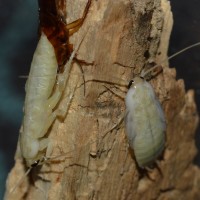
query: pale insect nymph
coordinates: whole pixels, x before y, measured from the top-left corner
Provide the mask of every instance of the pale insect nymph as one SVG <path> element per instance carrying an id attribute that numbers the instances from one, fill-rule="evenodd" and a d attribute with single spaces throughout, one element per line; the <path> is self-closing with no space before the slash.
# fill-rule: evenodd
<path id="1" fill-rule="evenodd" d="M 163 109 L 159 101 L 156 96 L 153 88 L 149 82 L 145 79 L 149 79 L 149 74 L 162 66 L 157 65 L 147 70 L 142 70 L 141 74 L 130 81 L 129 85 L 129 89 L 126 96 L 125 100 L 126 108 L 126 115 L 125 120 L 127 137 L 131 148 L 134 150 L 134 154 L 138 165 L 142 168 L 151 166 L 155 161 L 162 153 L 165 147 L 165 142 L 166 122 Z M 168 60 L 192 48 L 200 45 L 199 42 L 185 48 L 178 52 L 168 57 Z"/>
<path id="2" fill-rule="evenodd" d="M 69 60 L 66 65 L 63 73 L 58 75 L 57 74 L 57 62 L 53 46 L 51 44 L 44 33 L 42 33 L 35 52 L 34 54 L 30 72 L 26 85 L 26 94 L 24 110 L 23 129 L 20 135 L 20 147 L 22 155 L 25 160 L 28 167 L 32 167 L 41 163 L 50 155 L 52 149 L 48 138 L 45 136 L 49 128 L 57 116 L 64 116 L 66 113 L 59 110 L 52 111 L 58 103 L 61 97 L 66 84 L 69 77 L 69 73 L 71 69 L 72 61 L 79 46 L 82 40 L 77 47 L 73 52 Z M 69 98 L 66 107 L 67 111 L 75 89 L 75 86 L 72 94 Z"/>
<path id="3" fill-rule="evenodd" d="M 131 148 L 135 150 L 134 151 L 135 157 L 139 167 L 147 167 L 155 161 L 157 157 L 161 154 L 164 149 L 165 143 L 165 138 L 166 124 L 163 110 L 157 98 L 151 85 L 145 79 L 145 74 L 134 78 L 130 81 L 129 85 L 129 89 L 126 96 L 125 100 L 126 108 L 126 116 L 125 120 L 127 137 Z"/>
<path id="4" fill-rule="evenodd" d="M 139 76 L 134 77 L 128 84 L 128 90 L 125 99 L 126 112 L 125 113 L 125 121 L 126 133 L 128 141 L 130 146 L 134 151 L 135 158 L 139 167 L 143 168 L 150 167 L 154 162 L 161 154 L 164 149 L 165 145 L 165 138 L 166 124 L 163 110 L 159 101 L 156 96 L 153 88 L 147 80 L 149 76 L 153 76 L 157 74 L 156 69 L 161 69 L 161 65 L 157 65 L 147 70 L 143 69 Z M 119 122 L 110 129 L 103 134 L 103 138 L 111 131 L 118 127 L 124 119 L 124 117 L 119 120 Z M 113 91 L 106 87 L 109 90 Z"/>
<path id="5" fill-rule="evenodd" d="M 147 70 L 143 69 L 139 76 L 137 76 L 130 81 L 128 87 L 129 88 L 125 98 L 126 111 L 125 118 L 126 133 L 128 141 L 130 146 L 134 151 L 134 153 L 138 166 L 142 168 L 146 168 L 151 167 L 156 160 L 162 153 L 165 147 L 165 142 L 166 122 L 163 109 L 159 101 L 156 96 L 153 88 L 147 80 L 156 74 L 156 69 L 161 70 L 161 65 L 157 65 Z M 185 48 L 169 57 L 168 56 L 168 60 L 192 48 L 200 45 L 199 42 Z M 122 121 L 122 119 L 120 119 L 118 124 L 114 126 L 108 131 L 105 132 L 103 137 L 110 131 L 117 127 Z"/>
<path id="6" fill-rule="evenodd" d="M 165 147 L 165 142 L 166 122 L 163 110 L 160 103 L 157 98 L 155 94 L 154 90 L 150 83 L 145 80 L 151 72 L 160 67 L 158 64 L 150 69 L 145 71 L 143 70 L 140 75 L 131 80 L 129 84 L 129 89 L 126 96 L 125 100 L 126 108 L 126 121 L 125 119 L 127 137 L 129 141 L 130 146 L 134 151 L 135 157 L 139 167 L 147 167 L 154 163 L 156 159 L 160 156 L 163 151 Z M 200 45 L 200 43 L 196 43 L 174 54 L 167 59 L 169 60 L 183 52 L 196 46 Z"/>
<path id="7" fill-rule="evenodd" d="M 76 32 L 82 25 L 85 19 L 92 0 L 88 0 L 82 18 L 68 24 L 58 15 L 56 4 L 43 0 L 39 1 L 39 7 L 41 35 L 36 49 L 34 53 L 29 75 L 25 87 L 26 94 L 24 106 L 24 114 L 22 130 L 20 132 L 19 141 L 20 153 L 25 162 L 28 169 L 24 175 L 11 191 L 11 194 L 23 179 L 31 170 L 35 166 L 40 165 L 50 160 L 56 158 L 54 157 L 49 158 L 52 151 L 52 144 L 49 139 L 47 134 L 55 119 L 59 116 L 64 119 L 69 107 L 77 85 L 78 79 L 75 80 L 73 88 L 67 96 L 65 109 L 59 110 L 56 107 L 61 99 L 69 78 L 73 60 L 78 49 L 87 33 L 87 31 L 78 43 L 78 44 L 74 50 L 69 42 L 69 36 Z M 65 5 L 64 1 L 59 4 Z M 63 73 L 58 74 L 60 71 Z"/>
<path id="8" fill-rule="evenodd" d="M 29 173 L 32 168 L 36 166 L 44 163 L 51 159 L 50 155 L 52 151 L 52 147 L 51 143 L 46 135 L 48 130 L 54 121 L 58 116 L 64 116 L 68 110 L 70 104 L 76 88 L 77 82 L 76 82 L 73 90 L 68 98 L 65 110 L 54 109 L 58 103 L 61 97 L 66 85 L 69 78 L 69 74 L 71 69 L 73 59 L 76 53 L 86 34 L 84 36 L 78 44 L 75 49 L 72 53 L 66 65 L 62 74 L 57 74 L 57 61 L 54 49 L 52 45 L 49 41 L 46 35 L 42 31 L 41 36 L 34 54 L 28 79 L 25 86 L 26 94 L 24 109 L 23 129 L 22 130 L 19 137 L 20 151 L 23 158 L 26 162 L 28 169 L 24 175 L 14 187 L 10 192 L 12 193 L 21 182 L 25 176 Z"/>
<path id="9" fill-rule="evenodd" d="M 40 7 L 40 20 L 41 36 L 34 54 L 28 79 L 25 86 L 26 94 L 24 108 L 23 130 L 21 132 L 19 137 L 21 153 L 26 162 L 27 167 L 32 167 L 37 165 L 43 163 L 50 154 L 52 150 L 51 145 L 47 136 L 47 132 L 57 116 L 64 117 L 68 108 L 71 100 L 76 87 L 76 86 L 67 100 L 67 103 L 65 111 L 57 110 L 55 108 L 60 100 L 68 80 L 73 59 L 85 35 L 83 37 L 78 45 L 73 51 L 69 42 L 69 36 L 76 32 L 80 28 L 84 21 L 91 3 L 91 0 L 89 0 L 85 8 L 83 16 L 79 19 L 66 25 L 56 11 L 55 5 L 50 2 L 43 0 L 39 1 Z M 57 74 L 59 67 L 65 65 L 62 74 Z"/>

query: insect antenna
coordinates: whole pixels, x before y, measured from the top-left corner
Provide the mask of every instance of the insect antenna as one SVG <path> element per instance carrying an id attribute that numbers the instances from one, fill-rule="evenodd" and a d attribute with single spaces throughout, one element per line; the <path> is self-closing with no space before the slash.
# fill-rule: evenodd
<path id="1" fill-rule="evenodd" d="M 80 64 L 79 60 L 75 57 L 74 59 L 75 61 L 78 65 L 81 72 L 82 77 L 84 86 L 84 95 L 85 97 L 86 89 L 85 83 L 86 84 L 85 78 L 84 71 L 81 64 Z"/>
<path id="2" fill-rule="evenodd" d="M 140 74 L 140 77 L 147 79 L 145 80 L 149 79 L 148 75 L 151 73 L 151 76 L 150 77 L 152 77 L 156 75 L 162 71 L 162 67 L 161 64 L 156 64 L 156 65 L 147 70 L 143 69 Z M 168 60 L 170 60 L 175 57 L 195 47 L 200 46 L 200 42 L 196 42 L 198 43 L 195 43 L 184 48 L 177 52 L 173 54 L 167 58 L 161 61 L 160 63 L 162 63 Z"/>
<path id="3" fill-rule="evenodd" d="M 139 73 L 134 76 L 139 76 L 147 80 L 163 71 L 161 70 L 163 69 L 161 64 L 156 64 L 156 65 L 152 67 L 149 69 L 141 69 L 143 70 Z M 84 85 L 85 84 L 89 82 L 95 82 L 111 84 L 115 84 L 121 86 L 127 87 L 128 83 L 126 82 L 128 81 L 121 78 L 120 79 L 115 77 L 115 80 L 116 82 L 108 80 L 105 80 L 105 77 L 99 77 L 99 79 L 94 79 L 93 77 L 89 77 L 89 75 L 87 75 L 88 79 L 84 81 Z M 189 46 L 184 48 L 168 57 L 168 58 L 162 60 L 160 63 L 164 63 L 165 61 L 170 60 L 175 57 L 195 47 L 200 46 L 200 41 Z M 123 81 L 123 83 L 119 83 L 122 81 Z"/>
<path id="4" fill-rule="evenodd" d="M 66 65 L 65 64 L 65 69 L 63 73 L 61 74 L 59 75 L 61 76 L 57 76 L 57 82 L 61 82 L 63 86 L 63 88 L 65 88 L 69 79 L 70 74 L 69 76 L 72 67 L 72 63 L 75 56 L 87 34 L 90 28 L 91 27 L 89 27 L 86 32 L 85 32 L 83 36 L 74 49 L 74 50 L 71 55 Z"/>
<path id="5" fill-rule="evenodd" d="M 179 51 L 175 53 L 168 57 L 168 61 L 169 60 L 184 52 L 193 48 L 197 46 L 200 46 L 200 42 L 196 42 L 198 43 L 195 43 L 187 47 L 186 47 Z"/>
<path id="6" fill-rule="evenodd" d="M 147 70 L 143 69 L 140 74 L 140 77 L 144 78 L 146 80 L 150 78 L 151 76 L 151 78 L 161 72 L 162 72 L 162 66 L 158 64 L 154 66 Z M 150 74 L 150 77 L 147 76 Z"/>
<path id="7" fill-rule="evenodd" d="M 10 194 L 12 194 L 18 186 L 22 183 L 24 179 L 30 172 L 32 168 L 33 167 L 29 167 L 25 173 L 18 181 L 16 185 L 10 190 Z"/>
<path id="8" fill-rule="evenodd" d="M 18 78 L 23 79 L 28 79 L 28 75 L 22 75 L 18 76 Z"/>
<path id="9" fill-rule="evenodd" d="M 104 76 L 100 77 L 99 75 L 97 78 L 93 78 L 92 75 L 90 78 L 90 75 L 87 75 L 87 79 L 88 78 L 85 82 L 85 83 L 94 82 L 106 84 L 115 84 L 119 86 L 126 87 L 127 87 L 127 80 L 125 80 L 122 78 L 118 78 L 114 77 L 115 79 L 115 81 L 106 80 Z M 110 75 L 109 78 L 111 78 Z M 123 82 L 123 83 L 120 82 L 124 81 Z M 82 83 L 81 85 L 83 85 Z"/>

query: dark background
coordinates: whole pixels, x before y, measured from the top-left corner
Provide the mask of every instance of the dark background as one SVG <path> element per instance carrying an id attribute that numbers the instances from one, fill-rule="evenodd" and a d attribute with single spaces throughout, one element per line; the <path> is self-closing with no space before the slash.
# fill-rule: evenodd
<path id="1" fill-rule="evenodd" d="M 13 159 L 16 148 L 18 136 L 23 114 L 22 111 L 24 99 L 24 91 L 25 79 L 20 79 L 19 75 L 28 75 L 32 57 L 37 41 L 37 30 L 38 24 L 37 1 L 29 0 L 5 0 L 7 1 L 0 0 L 0 50 L 0 132 L 0 199 L 2 199 L 5 188 L 5 181 L 8 173 L 14 163 Z M 200 40 L 200 0 L 194 0 L 186 1 L 178 0 L 172 0 L 171 4 L 174 17 L 174 25 L 169 48 L 169 56 L 181 49 Z M 181 78 L 185 80 L 186 90 L 193 88 L 196 92 L 196 100 L 198 107 L 198 111 L 200 111 L 200 47 L 197 47 L 175 58 L 170 61 L 172 67 L 176 67 L 177 71 L 177 79 Z M 198 136 L 200 131 L 198 129 L 196 140 L 200 148 L 200 137 Z M 198 155 L 194 162 L 198 164 L 200 160 L 199 155 Z"/>
<path id="2" fill-rule="evenodd" d="M 25 79 L 20 79 L 19 75 L 28 75 L 30 65 L 32 57 L 37 41 L 37 30 L 38 24 L 37 1 L 29 0 L 0 0 L 0 71 L 0 199 L 2 199 L 5 188 L 5 181 L 8 173 L 14 163 L 13 159 L 16 148 L 19 132 L 20 125 L 22 120 L 22 111 L 25 92 L 24 94 Z"/>
<path id="3" fill-rule="evenodd" d="M 171 36 L 168 55 L 171 55 L 185 47 L 197 42 L 200 42 L 200 11 L 199 13 L 200 5 L 200 1 L 198 0 L 183 1 L 179 0 L 171 0 L 171 4 L 173 15 L 174 20 L 174 24 Z M 170 66 L 176 68 L 177 72 L 177 79 L 184 79 L 185 85 L 186 90 L 191 89 L 195 89 L 195 98 L 197 106 L 198 112 L 200 114 L 200 45 L 170 60 Z M 196 132 L 196 144 L 199 150 L 200 148 L 200 125 Z M 194 161 L 194 163 L 200 166 L 200 153 L 198 153 Z"/>

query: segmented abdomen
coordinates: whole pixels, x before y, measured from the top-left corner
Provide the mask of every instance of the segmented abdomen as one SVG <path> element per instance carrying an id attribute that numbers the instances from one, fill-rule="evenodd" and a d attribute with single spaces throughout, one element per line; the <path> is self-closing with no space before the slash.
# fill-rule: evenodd
<path id="1" fill-rule="evenodd" d="M 134 149 L 134 153 L 138 164 L 141 168 L 149 165 L 160 155 L 164 148 L 165 140 L 165 134 L 166 126 L 165 121 L 164 114 L 159 102 L 156 98 L 152 86 L 147 82 L 145 81 L 137 85 L 133 88 L 129 89 L 126 99 L 127 113 L 126 119 L 126 123 L 127 135 L 129 140 L 130 146 Z"/>
<path id="2" fill-rule="evenodd" d="M 26 85 L 26 93 L 24 109 L 23 131 L 20 135 L 20 145 L 22 154 L 25 159 L 33 159 L 38 153 L 40 147 L 40 143 L 39 139 L 44 136 L 45 133 L 43 132 L 46 121 L 50 113 L 48 113 L 48 99 L 51 95 L 53 91 L 53 88 L 55 84 L 57 72 L 57 63 L 53 46 L 51 44 L 48 40 L 46 36 L 42 33 L 36 49 L 32 60 L 30 72 Z"/>

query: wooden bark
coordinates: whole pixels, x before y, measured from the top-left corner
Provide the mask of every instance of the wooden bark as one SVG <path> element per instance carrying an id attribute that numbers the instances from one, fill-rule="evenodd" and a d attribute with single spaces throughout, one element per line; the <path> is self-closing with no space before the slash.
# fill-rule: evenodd
<path id="1" fill-rule="evenodd" d="M 77 54 L 77 58 L 81 61 L 86 80 L 94 79 L 102 81 L 87 81 L 86 86 L 86 94 L 84 95 L 82 76 L 78 66 L 74 64 L 69 82 L 62 100 L 58 109 L 65 109 L 65 102 L 74 86 L 74 82 L 78 79 L 78 85 L 68 113 L 64 119 L 58 119 L 54 122 L 49 134 L 53 144 L 52 156 L 63 154 L 68 152 L 67 156 L 60 157 L 55 161 L 36 168 L 28 175 L 12 194 L 8 192 L 25 173 L 25 166 L 21 157 L 16 155 L 16 162 L 8 177 L 6 185 L 7 189 L 4 200 L 33 199 L 111 199 L 129 199 L 140 200 L 144 199 L 175 200 L 179 199 L 184 200 L 200 198 L 200 169 L 192 163 L 197 151 L 195 145 L 194 136 L 198 121 L 198 117 L 195 104 L 193 91 L 185 92 L 183 80 L 176 80 L 176 71 L 167 67 L 167 53 L 169 38 L 173 22 L 169 2 L 165 0 L 103 0 L 97 1 L 93 0 L 87 18 L 79 31 L 71 37 L 71 43 L 76 45 L 86 31 L 88 32 Z M 162 159 L 157 162 L 162 175 L 157 168 L 146 174 L 137 168 L 134 157 L 128 149 L 127 144 L 127 139 L 125 135 L 124 123 L 102 137 L 109 129 L 119 122 L 125 111 L 124 100 L 105 87 L 109 87 L 124 98 L 124 93 L 120 92 L 119 87 L 126 92 L 126 87 L 119 86 L 126 83 L 149 62 L 154 62 L 162 64 L 163 72 L 150 81 L 164 109 L 167 122 L 167 136 L 166 147 Z M 73 21 L 81 16 L 87 0 L 67 0 L 68 21 Z M 114 83 L 109 85 L 108 81 Z M 112 87 L 117 85 L 117 89 Z"/>

